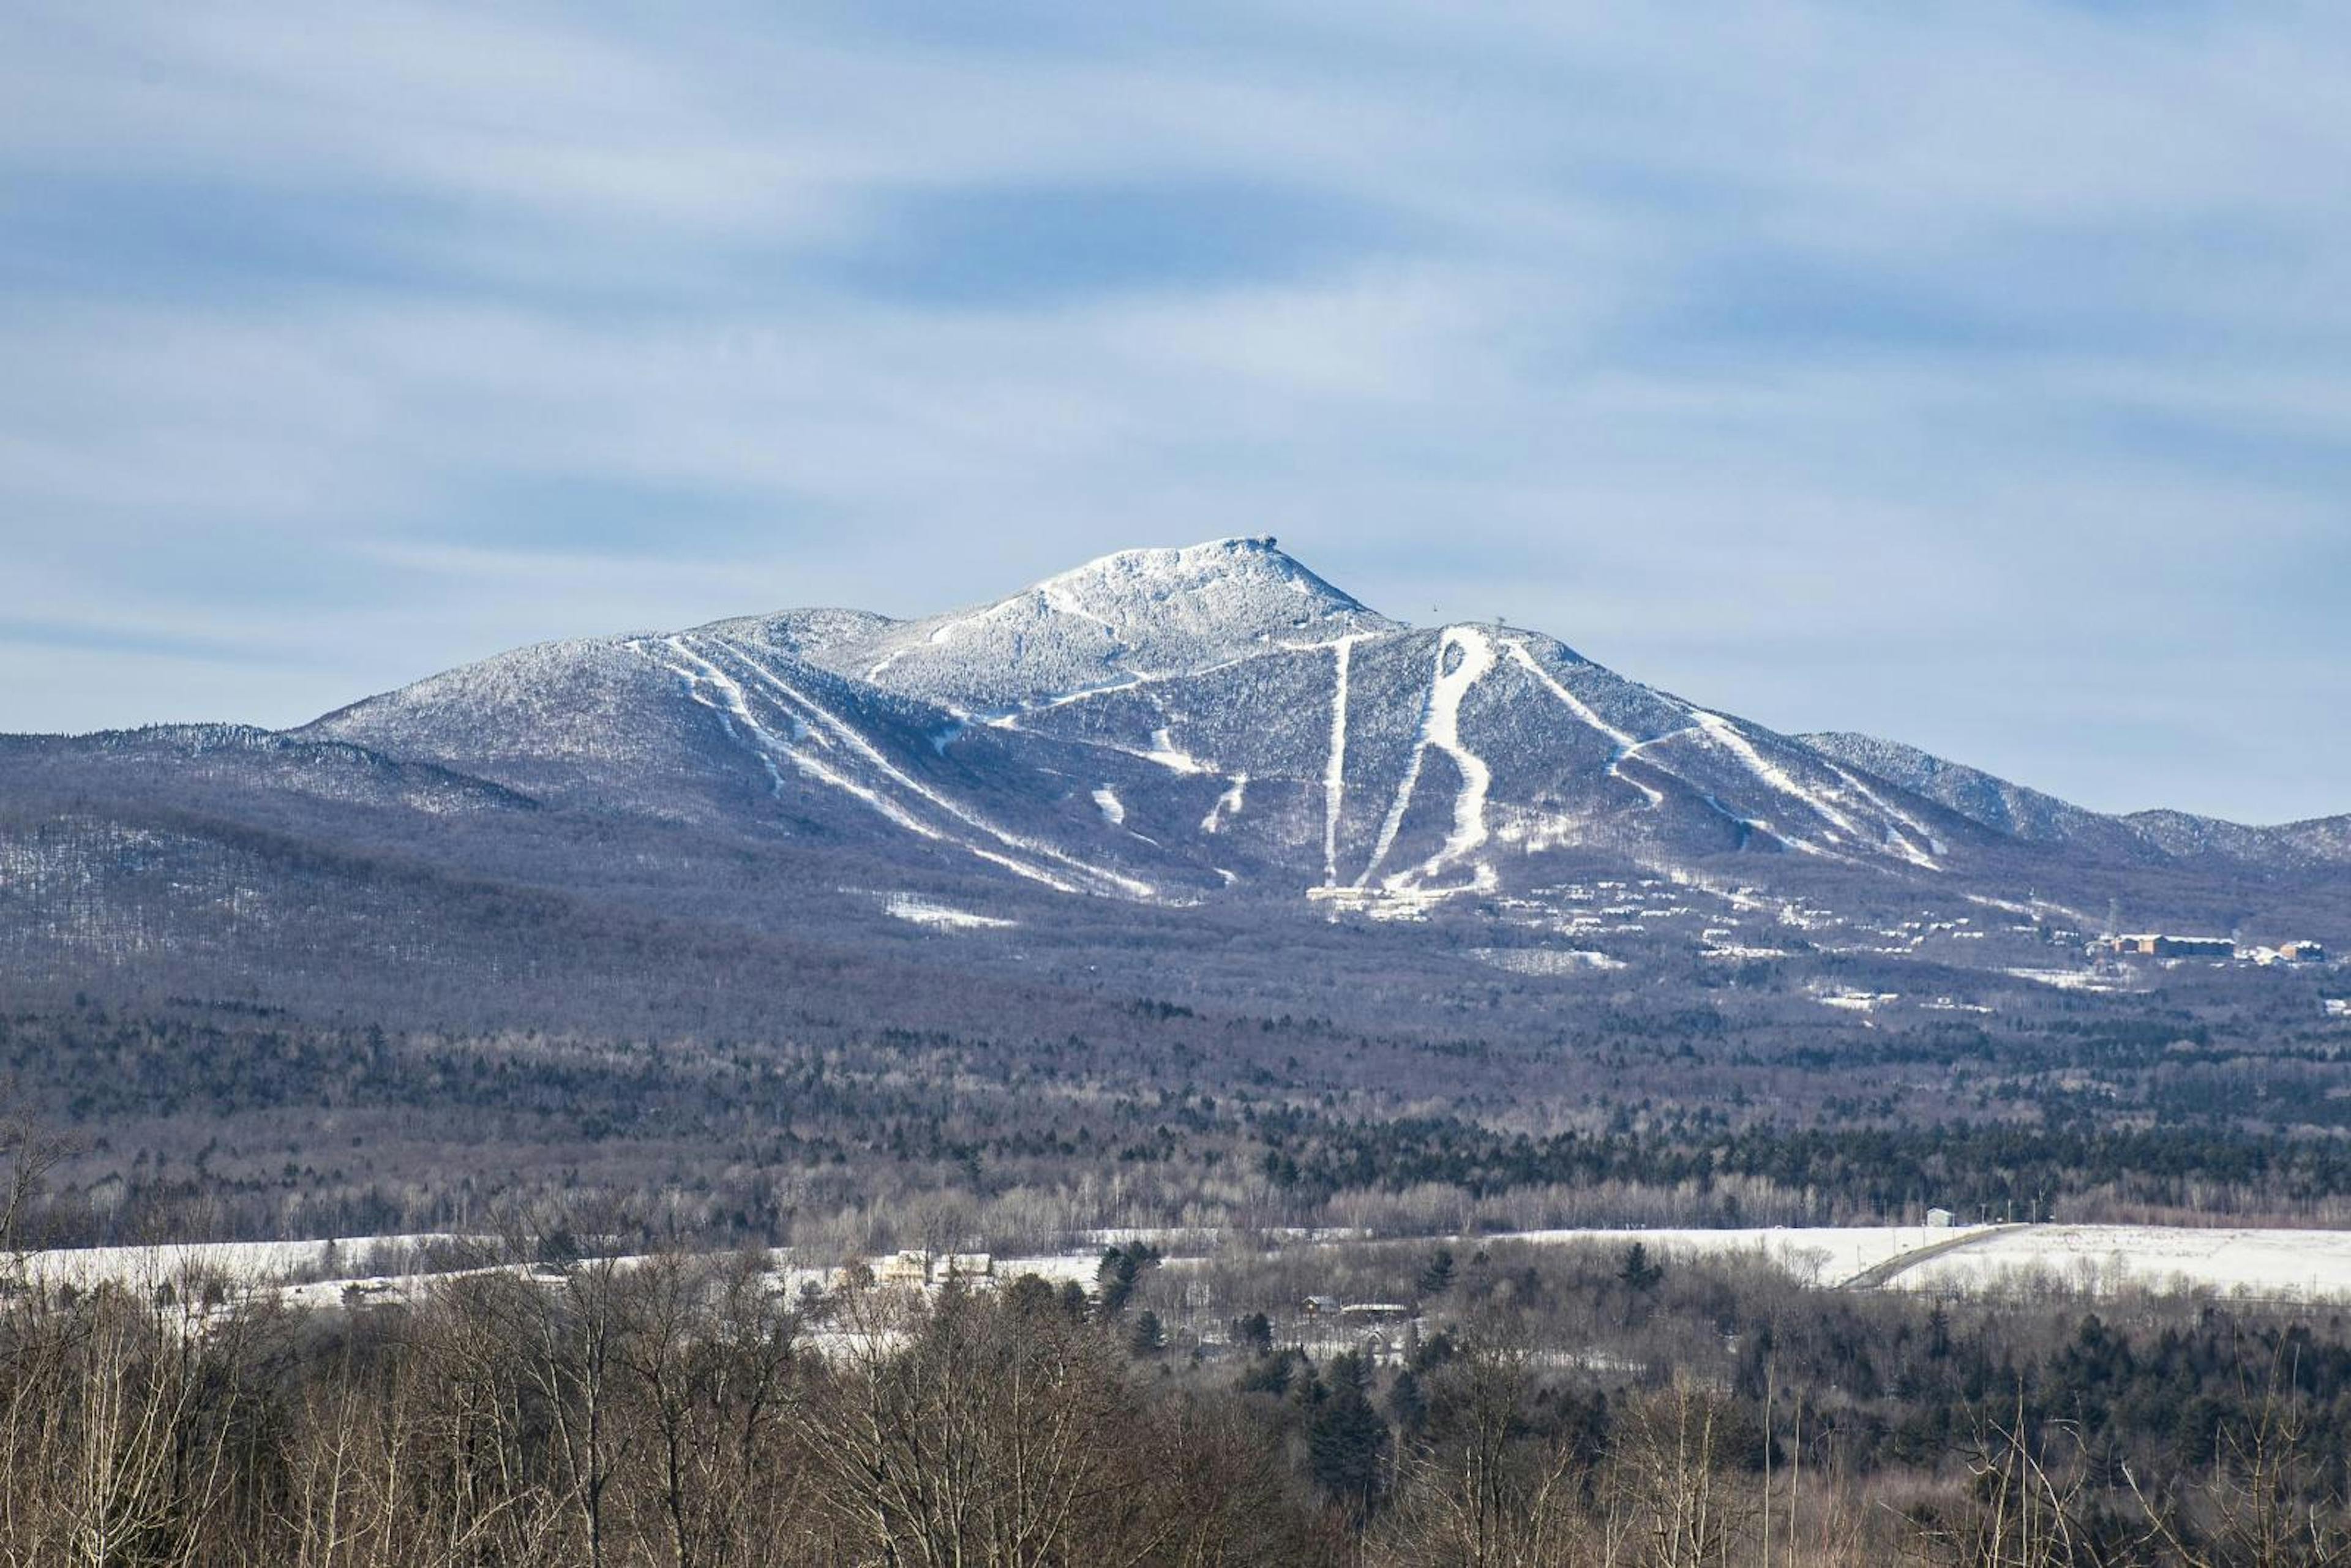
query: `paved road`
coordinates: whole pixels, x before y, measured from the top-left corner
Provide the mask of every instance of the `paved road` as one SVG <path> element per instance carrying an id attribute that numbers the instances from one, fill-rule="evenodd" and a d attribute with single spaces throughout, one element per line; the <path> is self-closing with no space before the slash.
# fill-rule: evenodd
<path id="1" fill-rule="evenodd" d="M 1970 1228 L 1948 1239 L 1908 1250 L 1865 1270 L 1846 1281 L 1842 1289 L 1859 1291 L 1880 1289 L 1901 1274 L 1924 1262 L 1983 1243 L 2003 1233 L 2028 1228 L 2019 1223 Z"/>

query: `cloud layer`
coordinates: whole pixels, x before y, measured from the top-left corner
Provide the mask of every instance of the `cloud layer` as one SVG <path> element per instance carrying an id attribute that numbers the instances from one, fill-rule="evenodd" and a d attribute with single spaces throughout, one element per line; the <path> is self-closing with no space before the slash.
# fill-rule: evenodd
<path id="1" fill-rule="evenodd" d="M 2268 821 L 2351 808 L 2351 14 L 2322 5 L 1755 4 L 1700 9 L 1338 5 L 695 7 L 690 22 L 614 5 L 31 4 L 0 14 L 0 730 L 218 716 L 279 724 L 514 643 L 820 601 L 914 613 L 987 597 L 1109 549 L 1268 530 L 1329 579 L 1406 619 L 1509 615 L 1638 676 L 1787 728 L 1873 728 L 2110 810 L 2164 804 Z"/>

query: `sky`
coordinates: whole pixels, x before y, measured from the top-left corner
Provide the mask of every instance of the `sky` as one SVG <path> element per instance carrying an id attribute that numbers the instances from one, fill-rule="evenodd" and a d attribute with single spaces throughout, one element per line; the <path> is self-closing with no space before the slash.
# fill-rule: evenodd
<path id="1" fill-rule="evenodd" d="M 1903 739 L 2106 810 L 2167 806 L 2267 822 L 2351 810 L 2351 6 L 2186 0 L 1648 5 L 1315 4 L 552 5 L 14 0 L 0 11 L 0 730 L 72 730 L 202 717 L 281 725 L 515 644 L 831 602 L 912 615 L 988 599 L 1111 549 L 1260 533 L 1378 610 L 1422 623 L 1506 616 L 1631 675 L 1784 731 L 1857 728 Z"/>

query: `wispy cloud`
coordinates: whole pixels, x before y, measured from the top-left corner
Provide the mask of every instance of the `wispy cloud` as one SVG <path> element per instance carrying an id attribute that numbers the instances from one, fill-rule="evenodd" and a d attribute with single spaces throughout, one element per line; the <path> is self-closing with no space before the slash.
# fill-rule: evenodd
<path id="1" fill-rule="evenodd" d="M 908 612 L 992 593 L 1109 548 L 1268 529 L 1349 590 L 1406 616 L 1510 614 L 1642 676 L 1786 727 L 1876 727 L 2107 807 L 2168 803 L 2266 818 L 2351 808 L 2351 735 L 2308 718 L 2351 700 L 2350 534 L 2351 204 L 2351 16 L 2320 5 L 1985 4 L 1950 11 L 1776 0 L 1677 16 L 1604 8 L 1192 5 L 1156 15 L 1038 5 L 708 7 L 656 20 L 621 6 L 357 5 L 289 25 L 282 6 L 32 3 L 0 16 L 0 548 L 37 636 L 0 637 L 0 727 L 215 716 L 283 723 L 509 642 L 832 600 Z M 68 664 L 57 628 L 169 629 Z M 237 686 L 207 649 L 280 650 L 283 663 Z"/>

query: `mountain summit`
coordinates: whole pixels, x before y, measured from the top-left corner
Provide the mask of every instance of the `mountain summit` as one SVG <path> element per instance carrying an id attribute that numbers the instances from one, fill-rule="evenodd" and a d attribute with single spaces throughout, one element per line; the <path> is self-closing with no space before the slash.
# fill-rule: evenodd
<path id="1" fill-rule="evenodd" d="M 1324 643 L 1349 633 L 1391 630 L 1395 626 L 1280 551 L 1270 538 L 1235 538 L 1185 548 L 1134 549 L 1107 555 L 992 603 L 907 622 L 798 611 L 758 622 L 721 623 L 729 634 L 748 634 L 840 675 L 899 694 L 977 710 L 1013 711 L 1121 679 L 1193 674 L 1285 643 Z"/>

